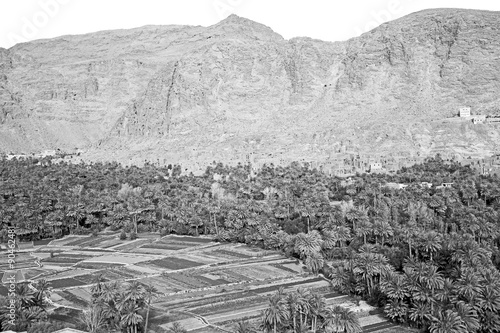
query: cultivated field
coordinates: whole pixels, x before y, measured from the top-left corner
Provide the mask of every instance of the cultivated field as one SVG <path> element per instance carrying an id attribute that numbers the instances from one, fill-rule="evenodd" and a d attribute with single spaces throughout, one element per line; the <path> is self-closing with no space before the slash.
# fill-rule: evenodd
<path id="1" fill-rule="evenodd" d="M 290 290 L 300 287 L 315 289 L 323 293 L 329 303 L 355 308 L 354 303 L 348 297 L 331 292 L 328 281 L 305 272 L 298 261 L 287 259 L 279 253 L 239 244 L 216 243 L 207 238 L 179 236 L 154 237 L 150 235 L 133 240 L 119 240 L 118 234 L 94 236 L 70 236 L 37 248 L 19 257 L 26 266 L 23 270 L 27 279 L 43 279 L 49 280 L 53 289 L 52 299 L 59 308 L 56 313 L 59 319 L 71 322 L 71 311 L 87 308 L 91 297 L 90 290 L 94 278 L 100 274 L 105 281 L 137 281 L 144 285 L 153 285 L 158 291 L 152 306 L 150 321 L 166 328 L 171 326 L 174 321 L 178 321 L 191 332 L 207 332 L 221 328 L 232 331 L 235 321 L 244 318 L 254 320 L 259 318 L 262 310 L 267 306 L 267 297 L 281 287 Z M 380 319 L 370 319 L 367 307 L 359 316 L 365 318 L 370 332 L 391 328 Z M 33 262 L 39 257 L 44 267 L 39 267 Z"/>

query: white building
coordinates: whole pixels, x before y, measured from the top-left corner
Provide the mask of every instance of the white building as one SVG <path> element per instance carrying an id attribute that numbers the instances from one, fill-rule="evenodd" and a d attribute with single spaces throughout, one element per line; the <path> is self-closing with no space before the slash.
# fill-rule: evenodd
<path id="1" fill-rule="evenodd" d="M 471 111 L 470 107 L 463 107 L 459 109 L 459 117 L 470 117 L 471 115 Z"/>

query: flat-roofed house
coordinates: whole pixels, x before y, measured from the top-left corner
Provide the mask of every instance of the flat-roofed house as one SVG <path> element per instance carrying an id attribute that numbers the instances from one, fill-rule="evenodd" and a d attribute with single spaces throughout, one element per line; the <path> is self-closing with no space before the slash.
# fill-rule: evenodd
<path id="1" fill-rule="evenodd" d="M 470 117 L 471 115 L 471 111 L 470 107 L 461 107 L 459 110 L 459 117 Z"/>

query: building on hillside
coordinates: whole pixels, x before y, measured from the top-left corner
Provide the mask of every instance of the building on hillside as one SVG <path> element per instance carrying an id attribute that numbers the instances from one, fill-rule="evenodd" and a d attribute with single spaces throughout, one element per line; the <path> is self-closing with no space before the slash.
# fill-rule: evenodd
<path id="1" fill-rule="evenodd" d="M 436 185 L 436 189 L 447 188 L 451 188 L 453 185 L 453 183 L 442 183 L 441 185 L 437 186 Z"/>
<path id="2" fill-rule="evenodd" d="M 484 123 L 486 119 L 486 116 L 484 115 L 474 115 L 472 118 L 472 120 L 473 124 L 477 124 Z"/>
<path id="3" fill-rule="evenodd" d="M 486 122 L 489 123 L 500 123 L 500 116 L 489 116 L 486 118 Z"/>
<path id="4" fill-rule="evenodd" d="M 432 187 L 432 183 L 426 182 L 421 182 L 420 185 L 421 187 L 426 188 L 430 188 Z"/>
<path id="5" fill-rule="evenodd" d="M 370 172 L 374 172 L 381 171 L 382 169 L 382 164 L 378 162 L 372 162 L 374 163 L 370 163 L 369 170 Z"/>
<path id="6" fill-rule="evenodd" d="M 470 117 L 471 115 L 471 111 L 470 107 L 461 107 L 459 110 L 459 117 Z"/>
<path id="7" fill-rule="evenodd" d="M 406 188 L 409 185 L 398 183 L 389 182 L 382 186 L 385 188 L 398 190 Z"/>

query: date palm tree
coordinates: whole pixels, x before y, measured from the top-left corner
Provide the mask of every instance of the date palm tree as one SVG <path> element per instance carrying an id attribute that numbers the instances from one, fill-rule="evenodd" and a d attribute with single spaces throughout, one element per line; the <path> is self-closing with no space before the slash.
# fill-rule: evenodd
<path id="1" fill-rule="evenodd" d="M 235 330 L 235 333 L 255 333 L 254 327 L 250 324 L 248 320 L 241 320 L 237 322 Z"/>
<path id="2" fill-rule="evenodd" d="M 174 322 L 170 328 L 168 329 L 169 333 L 187 333 L 188 331 L 178 322 Z"/>
<path id="3" fill-rule="evenodd" d="M 423 302 L 418 302 L 418 301 L 413 303 L 413 304 L 408 311 L 409 319 L 415 323 L 416 323 L 417 327 L 421 327 L 425 325 L 432 319 L 430 306 L 427 304 Z"/>
<path id="4" fill-rule="evenodd" d="M 306 234 L 304 233 L 299 233 L 295 238 L 295 251 L 303 258 L 312 253 L 317 253 L 321 252 L 322 240 L 321 236 L 318 231 L 314 230 Z"/>
<path id="5" fill-rule="evenodd" d="M 145 327 L 144 332 L 147 333 L 148 325 L 149 321 L 149 317 L 151 302 L 151 300 L 154 294 L 158 293 L 158 291 L 154 286 L 150 285 L 149 285 L 145 288 L 145 292 L 147 296 L 147 309 L 146 316 Z"/>
<path id="6" fill-rule="evenodd" d="M 467 332 L 477 332 L 481 327 L 477 311 L 473 306 L 462 301 L 459 301 L 455 306 L 455 310 L 464 324 Z"/>
<path id="7" fill-rule="evenodd" d="M 420 236 L 420 243 L 424 251 L 428 253 L 432 262 L 433 259 L 433 254 L 434 254 L 442 248 L 441 241 L 441 235 L 434 231 L 429 231 Z"/>
<path id="8" fill-rule="evenodd" d="M 289 316 L 292 320 L 292 329 L 295 331 L 297 327 L 297 314 L 299 313 L 300 307 L 300 297 L 298 293 L 294 291 L 294 292 L 289 293 L 286 298 L 288 308 L 290 313 Z"/>
<path id="9" fill-rule="evenodd" d="M 402 299 L 394 298 L 396 299 L 391 299 L 384 307 L 384 313 L 385 313 L 387 317 L 396 322 L 406 323 L 408 314 L 409 307 L 407 303 Z"/>
<path id="10" fill-rule="evenodd" d="M 80 317 L 80 321 L 84 324 L 89 333 L 102 333 L 106 323 L 106 318 L 101 308 L 96 306 L 92 306 L 88 309 L 83 311 Z"/>
<path id="11" fill-rule="evenodd" d="M 264 310 L 263 315 L 263 320 L 265 327 L 272 327 L 274 333 L 278 332 L 277 331 L 278 325 L 284 324 L 288 318 L 289 315 L 285 299 L 276 294 L 270 297 L 268 307 Z"/>
<path id="12" fill-rule="evenodd" d="M 125 327 L 129 333 L 137 333 L 137 328 L 143 321 L 143 317 L 139 313 L 140 307 L 135 304 L 131 302 L 127 302 L 123 307 L 121 311 L 122 315 L 120 323 L 121 323 L 122 327 Z"/>
<path id="13" fill-rule="evenodd" d="M 325 320 L 323 325 L 327 330 L 327 331 L 339 333 L 360 333 L 362 330 L 358 319 L 354 312 L 340 306 L 336 306 L 327 309 L 325 315 Z"/>
<path id="14" fill-rule="evenodd" d="M 324 259 L 321 253 L 312 253 L 307 256 L 305 261 L 307 268 L 311 270 L 312 273 L 317 274 L 323 267 L 324 263 Z"/>
<path id="15" fill-rule="evenodd" d="M 435 317 L 433 315 L 431 324 L 428 330 L 432 333 L 464 333 L 468 332 L 464 323 L 456 312 L 448 309 L 448 310 L 438 312 Z"/>
<path id="16" fill-rule="evenodd" d="M 326 307 L 326 301 L 324 297 L 321 295 L 316 293 L 312 295 L 312 296 L 309 300 L 310 308 L 309 306 L 312 317 L 311 328 L 313 332 L 314 333 L 316 332 L 318 324 L 317 321 L 318 321 L 318 317 L 322 316 Z"/>

